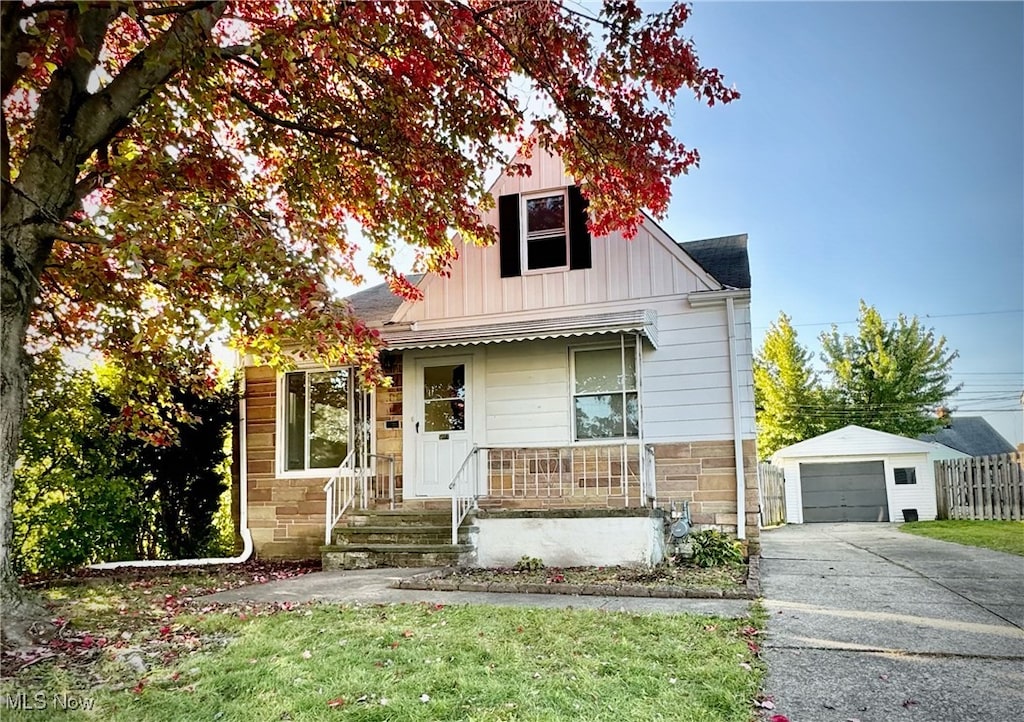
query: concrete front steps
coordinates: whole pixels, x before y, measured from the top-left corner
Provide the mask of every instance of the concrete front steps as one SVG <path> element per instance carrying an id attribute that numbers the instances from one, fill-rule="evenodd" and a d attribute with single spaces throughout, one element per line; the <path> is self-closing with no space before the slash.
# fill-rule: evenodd
<path id="1" fill-rule="evenodd" d="M 384 511 L 366 510 L 344 516 L 334 531 L 334 544 L 321 547 L 322 561 L 324 570 L 357 569 L 384 567 L 424 567 L 464 565 L 471 563 L 475 548 L 470 539 L 475 538 L 476 528 L 468 519 L 459 529 L 459 544 L 451 545 L 451 510 L 417 510 Z"/>

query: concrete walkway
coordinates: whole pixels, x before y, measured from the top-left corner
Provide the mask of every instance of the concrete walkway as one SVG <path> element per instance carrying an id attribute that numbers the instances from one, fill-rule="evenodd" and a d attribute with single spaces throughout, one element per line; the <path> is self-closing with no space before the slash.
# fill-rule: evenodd
<path id="1" fill-rule="evenodd" d="M 777 708 L 769 714 L 785 714 L 791 722 L 1009 721 L 1022 718 L 1024 704 L 1024 557 L 912 536 L 889 524 L 811 524 L 789 526 L 763 533 L 761 580 L 769 618 L 764 657 L 770 667 L 766 688 Z"/>
<path id="2" fill-rule="evenodd" d="M 641 613 L 680 613 L 685 612 L 733 617 L 747 616 L 751 602 L 744 600 L 714 599 L 670 599 L 639 597 L 619 597 L 436 591 L 392 589 L 391 582 L 428 570 L 391 568 L 351 571 L 319 572 L 285 580 L 244 587 L 203 597 L 204 600 L 226 603 L 252 602 L 315 601 L 356 604 L 425 603 L 438 604 L 481 604 L 549 608 L 572 608 Z"/>

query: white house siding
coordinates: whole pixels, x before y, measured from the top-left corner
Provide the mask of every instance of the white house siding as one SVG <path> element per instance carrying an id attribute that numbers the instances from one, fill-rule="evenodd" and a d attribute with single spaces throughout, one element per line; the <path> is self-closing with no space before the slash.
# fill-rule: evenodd
<path id="1" fill-rule="evenodd" d="M 644 442 L 650 443 L 730 440 L 733 434 L 728 345 L 724 308 L 691 309 L 684 300 L 677 298 L 618 305 L 616 309 L 649 308 L 658 313 L 659 348 L 653 349 L 643 341 L 641 381 Z M 490 444 L 568 443 L 572 442 L 569 349 L 589 344 L 618 344 L 618 335 L 609 335 L 496 344 L 407 353 L 407 358 L 458 355 L 466 351 L 476 356 L 475 378 L 484 380 L 482 388 L 477 389 L 475 414 L 483 413 L 485 436 L 477 443 Z M 755 438 L 753 390 L 751 380 L 751 342 L 749 306 L 737 307 L 737 349 L 741 383 L 740 393 L 743 439 Z"/>
<path id="2" fill-rule="evenodd" d="M 485 400 L 486 438 L 481 442 L 489 445 L 568 444 L 570 440 L 570 404 L 568 342 L 564 339 L 557 340 L 498 344 L 485 348 Z"/>
<path id="3" fill-rule="evenodd" d="M 658 317 L 659 347 L 644 354 L 643 403 L 645 441 L 652 443 L 665 442 L 731 439 L 733 435 L 728 336 L 725 307 L 692 309 L 684 302 L 657 303 Z M 755 438 L 754 403 L 751 366 L 752 350 L 749 304 L 743 302 L 736 307 L 737 360 L 740 380 L 741 424 L 743 439 Z"/>
<path id="4" fill-rule="evenodd" d="M 802 490 L 800 475 L 800 464 L 844 463 L 876 461 L 883 461 L 886 483 L 886 491 L 890 522 L 902 522 L 902 509 L 917 509 L 920 520 L 934 520 L 937 514 L 933 463 L 927 453 L 911 454 L 841 454 L 799 457 L 775 458 L 774 463 L 783 467 L 785 475 L 787 523 L 803 523 Z M 916 485 L 895 485 L 894 468 L 915 467 Z"/>

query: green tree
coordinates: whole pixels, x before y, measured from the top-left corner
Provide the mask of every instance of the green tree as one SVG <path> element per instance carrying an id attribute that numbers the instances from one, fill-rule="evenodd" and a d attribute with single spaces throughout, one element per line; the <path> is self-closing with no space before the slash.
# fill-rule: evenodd
<path id="1" fill-rule="evenodd" d="M 781 312 L 778 320 L 769 327 L 762 345 L 755 355 L 753 362 L 753 370 L 758 441 L 758 452 L 763 458 L 769 456 L 776 450 L 820 433 L 822 422 L 820 413 L 823 393 L 818 377 L 811 365 L 811 353 L 798 342 L 797 335 L 791 324 L 791 318 Z"/>
<path id="2" fill-rule="evenodd" d="M 65 368 L 55 351 L 37 355 L 31 380 L 29 404 L 15 477 L 14 528 L 15 567 L 20 571 L 39 572 L 65 571 L 91 562 L 154 558 L 187 558 L 206 555 L 219 541 L 213 519 L 228 484 L 227 441 L 238 405 L 234 385 L 219 384 L 209 393 L 197 394 L 188 383 L 171 389 L 173 404 L 163 408 L 165 427 L 175 435 L 174 444 L 155 444 L 133 432 L 120 398 L 137 391 L 124 388 L 134 383 L 119 366 L 107 364 L 98 374 Z M 200 356 L 189 373 L 211 379 L 206 360 Z"/>
<path id="3" fill-rule="evenodd" d="M 840 334 L 835 326 L 821 335 L 822 357 L 831 378 L 836 407 L 832 428 L 853 424 L 914 438 L 937 427 L 935 409 L 944 404 L 961 386 L 951 384 L 951 366 L 959 353 L 947 350 L 946 339 L 923 327 L 917 317 L 909 319 L 902 314 L 892 323 L 886 323 L 876 309 L 861 300 L 857 335 Z"/>
<path id="4" fill-rule="evenodd" d="M 635 232 L 644 206 L 658 216 L 667 210 L 672 179 L 696 166 L 700 157 L 669 132 L 675 101 L 681 91 L 711 105 L 739 97 L 716 69 L 702 66 L 684 30 L 690 6 L 676 3 L 647 16 L 634 2 L 611 0 L 598 7 L 544 0 L 413 2 L 176 2 L 85 0 L 53 3 L 0 2 L 0 84 L 3 94 L 0 397 L 0 591 L 5 639 L 27 641 L 27 629 L 46 612 L 19 588 L 9 560 L 13 471 L 27 394 L 28 349 L 53 344 L 89 344 L 115 357 L 142 380 L 154 353 L 168 354 L 185 338 L 205 339 L 216 329 L 226 329 L 237 346 L 280 364 L 288 342 L 320 362 L 358 366 L 367 377 L 376 374 L 379 341 L 330 290 L 334 278 L 358 279 L 348 227 L 360 223 L 375 268 L 385 274 L 395 290 L 413 298 L 417 293 L 390 263 L 398 239 L 420 249 L 425 269 L 443 272 L 455 256 L 452 231 L 471 242 L 493 242 L 497 232 L 482 223 L 477 207 L 492 202 L 484 182 L 486 168 L 504 161 L 507 143 L 539 144 L 560 152 L 570 176 L 584 181 L 593 233 Z M 154 409 L 172 401 L 169 389 L 154 407 L 135 407 L 130 419 L 139 431 L 161 420 Z M 152 386 L 170 389 L 166 379 L 150 376 Z M 528 104 L 520 89 L 542 101 Z"/>
<path id="5" fill-rule="evenodd" d="M 111 429 L 118 415 L 104 412 L 104 395 L 91 372 L 66 368 L 55 351 L 35 356 L 26 418 L 15 477 L 13 513 L 13 544 L 15 567 L 19 572 L 65 571 L 98 560 L 145 558 L 154 541 L 146 532 L 154 521 L 155 507 L 144 498 L 138 470 L 140 441 Z"/>

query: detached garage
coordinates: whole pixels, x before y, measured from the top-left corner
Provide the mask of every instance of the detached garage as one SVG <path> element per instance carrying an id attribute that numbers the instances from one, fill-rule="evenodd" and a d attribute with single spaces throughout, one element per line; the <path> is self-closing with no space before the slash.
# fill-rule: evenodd
<path id="1" fill-rule="evenodd" d="M 931 454 L 937 448 L 930 443 L 851 425 L 778 450 L 771 458 L 773 464 L 784 468 L 787 518 L 790 523 L 835 522 L 902 522 L 905 515 L 930 520 L 936 517 L 935 485 Z"/>

